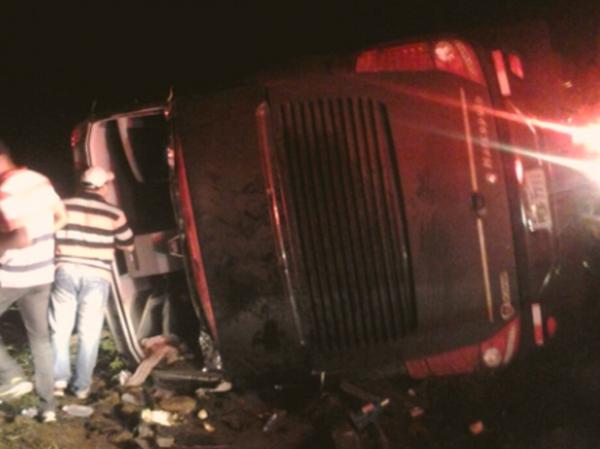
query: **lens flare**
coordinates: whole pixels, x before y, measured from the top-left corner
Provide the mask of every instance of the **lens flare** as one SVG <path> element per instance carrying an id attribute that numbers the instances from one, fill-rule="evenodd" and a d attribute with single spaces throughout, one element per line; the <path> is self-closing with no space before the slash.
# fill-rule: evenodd
<path id="1" fill-rule="evenodd" d="M 587 126 L 577 127 L 573 127 L 572 136 L 573 143 L 577 145 L 581 145 L 588 151 L 596 153 L 600 153 L 600 123 L 593 123 Z"/>
<path id="2" fill-rule="evenodd" d="M 575 158 L 543 153 L 537 150 L 520 147 L 497 141 L 478 141 L 477 137 L 472 139 L 481 147 L 482 143 L 496 150 L 506 152 L 526 158 L 531 158 L 575 170 L 584 175 L 600 187 L 600 123 L 595 123 L 588 126 L 574 126 L 517 113 L 500 110 L 478 104 L 478 106 L 468 105 L 468 109 L 474 112 L 478 111 L 502 120 L 509 121 L 544 130 L 556 132 L 570 138 L 572 144 L 584 146 L 591 154 L 596 152 L 597 156 L 586 158 Z M 461 108 L 462 104 L 459 99 L 453 98 L 414 88 L 400 85 L 385 86 L 392 91 L 422 99 L 426 101 L 453 108 Z M 465 136 L 451 133 L 447 131 L 427 128 L 432 132 L 456 139 L 465 140 Z M 380 83 L 374 80 L 365 80 L 374 85 Z M 423 129 L 423 125 L 413 125 Z"/>

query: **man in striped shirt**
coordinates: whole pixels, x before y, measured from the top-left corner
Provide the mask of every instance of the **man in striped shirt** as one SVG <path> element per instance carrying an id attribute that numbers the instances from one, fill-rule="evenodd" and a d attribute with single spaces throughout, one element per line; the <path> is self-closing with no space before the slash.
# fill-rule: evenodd
<path id="1" fill-rule="evenodd" d="M 55 380 L 54 389 L 55 396 L 62 396 L 67 386 L 81 400 L 89 395 L 93 372 L 96 363 L 100 338 L 104 320 L 104 313 L 109 294 L 115 248 L 127 251 L 133 251 L 133 234 L 121 209 L 106 202 L 104 198 L 108 183 L 114 178 L 112 173 L 95 166 L 86 170 L 81 177 L 82 190 L 79 195 L 64 201 L 67 212 L 67 225 L 56 233 L 56 262 L 57 266 L 54 285 L 51 296 L 50 323 L 55 356 L 54 369 Z M 75 325 L 77 325 L 77 351 L 74 374 L 71 375 L 69 343 Z"/>
<path id="2" fill-rule="evenodd" d="M 54 231 L 64 224 L 65 214 L 63 205 L 48 179 L 37 172 L 16 166 L 12 160 L 8 146 L 0 140 L 0 316 L 12 305 L 16 304 L 26 328 L 34 363 L 36 390 L 40 398 L 41 419 L 47 422 L 56 420 L 53 392 L 53 358 L 48 321 L 48 310 L 50 290 L 54 276 Z M 24 379 L 22 369 L 8 354 L 4 346 L 0 344 L 0 379 L 3 384 L 0 388 L 0 399 L 4 400 L 17 397 L 32 390 L 32 385 Z"/>

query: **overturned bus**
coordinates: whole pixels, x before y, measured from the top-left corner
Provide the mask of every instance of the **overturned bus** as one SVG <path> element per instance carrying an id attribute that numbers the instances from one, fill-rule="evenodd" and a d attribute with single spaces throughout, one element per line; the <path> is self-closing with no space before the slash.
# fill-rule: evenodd
<path id="1" fill-rule="evenodd" d="M 177 335 L 197 356 L 196 368 L 222 368 L 231 376 L 254 376 L 272 370 L 305 369 L 315 372 L 350 372 L 368 374 L 406 372 L 415 378 L 463 373 L 506 365 L 528 346 L 540 346 L 562 328 L 553 304 L 578 301 L 575 291 L 552 286 L 581 271 L 561 261 L 562 197 L 554 194 L 555 170 L 541 158 L 553 145 L 520 111 L 517 92 L 524 76 L 518 56 L 501 51 L 485 52 L 458 38 L 384 45 L 353 54 L 348 65 L 266 79 L 209 94 L 171 98 L 168 102 L 89 118 L 74 129 L 72 139 L 76 170 L 99 164 L 117 175 L 107 198 L 125 209 L 135 235 L 136 252 L 115 262 L 108 321 L 122 352 L 135 362 L 145 357 L 140 342 L 153 335 Z"/>

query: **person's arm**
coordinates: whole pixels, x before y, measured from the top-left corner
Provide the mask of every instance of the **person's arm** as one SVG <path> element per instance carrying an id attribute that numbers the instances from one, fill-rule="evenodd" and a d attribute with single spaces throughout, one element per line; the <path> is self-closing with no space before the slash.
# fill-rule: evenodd
<path id="1" fill-rule="evenodd" d="M 114 234 L 116 247 L 121 250 L 127 252 L 134 252 L 134 236 L 132 231 L 129 226 L 126 217 L 122 212 L 117 219 L 115 226 Z"/>
<path id="2" fill-rule="evenodd" d="M 67 219 L 66 210 L 64 205 L 62 201 L 58 201 L 55 205 L 53 210 L 54 224 L 54 232 L 62 228 L 66 225 Z"/>
<path id="3" fill-rule="evenodd" d="M 4 254 L 4 252 L 10 249 L 20 249 L 29 246 L 31 242 L 26 226 L 21 226 L 6 232 L 0 232 L 0 255 Z M 62 202 L 58 200 L 52 210 L 54 221 L 54 231 L 62 228 L 66 223 L 67 217 L 65 208 Z"/>
<path id="4" fill-rule="evenodd" d="M 21 227 L 10 231 L 0 233 L 0 255 L 4 254 L 4 252 L 10 249 L 16 249 L 23 248 L 27 246 L 31 243 L 28 233 L 25 227 Z"/>

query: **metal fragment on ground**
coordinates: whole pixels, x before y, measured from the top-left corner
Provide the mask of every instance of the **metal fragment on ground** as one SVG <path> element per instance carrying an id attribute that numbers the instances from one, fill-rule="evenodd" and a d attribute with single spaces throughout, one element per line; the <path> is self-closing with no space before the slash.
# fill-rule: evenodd
<path id="1" fill-rule="evenodd" d="M 62 410 L 66 413 L 71 416 L 77 417 L 86 418 L 90 416 L 94 413 L 94 409 L 92 407 L 83 405 L 75 404 L 69 404 L 62 407 Z"/>
<path id="2" fill-rule="evenodd" d="M 268 432 L 273 429 L 280 419 L 287 414 L 285 410 L 281 410 L 273 413 L 270 416 L 263 426 L 262 430 L 264 431 L 262 432 Z"/>
<path id="3" fill-rule="evenodd" d="M 156 410 L 144 409 L 141 413 L 141 418 L 144 422 L 158 424 L 164 426 L 171 426 L 175 423 L 175 418 L 172 413 L 162 410 Z"/>

